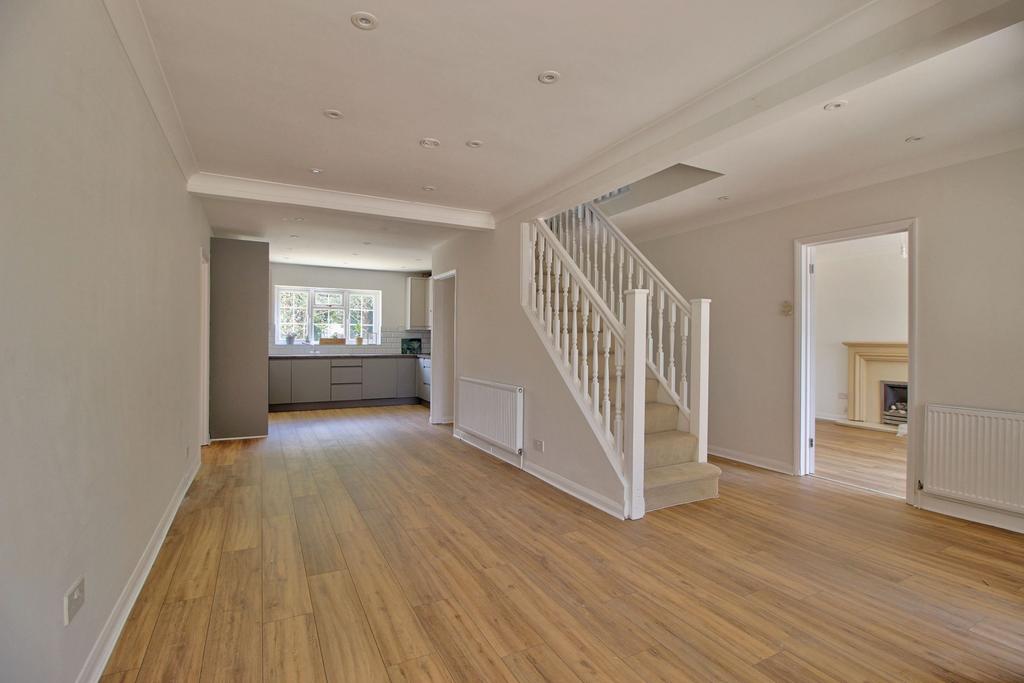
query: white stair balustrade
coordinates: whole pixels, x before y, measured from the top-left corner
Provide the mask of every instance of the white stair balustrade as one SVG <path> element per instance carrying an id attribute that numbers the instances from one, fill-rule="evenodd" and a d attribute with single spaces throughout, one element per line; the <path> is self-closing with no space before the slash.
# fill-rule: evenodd
<path id="1" fill-rule="evenodd" d="M 645 403 L 642 399 L 645 373 L 643 349 L 628 347 L 633 340 L 642 339 L 645 328 L 645 291 L 628 291 L 624 300 L 640 310 L 628 323 L 636 328 L 630 333 L 577 264 L 562 240 L 540 220 L 522 225 L 522 305 L 603 447 L 607 458 L 623 485 L 623 517 L 637 519 L 644 515 L 643 487 Z M 556 227 L 573 246 L 567 224 Z"/>
<path id="2" fill-rule="evenodd" d="M 708 321 L 710 301 L 706 299 L 686 300 L 668 280 L 594 203 L 588 202 L 555 215 L 547 220 L 555 236 L 620 323 L 624 321 L 624 291 L 640 288 L 648 290 L 646 324 L 646 366 L 681 412 L 681 425 L 698 438 L 698 455 L 702 463 L 707 460 L 707 431 Z"/>

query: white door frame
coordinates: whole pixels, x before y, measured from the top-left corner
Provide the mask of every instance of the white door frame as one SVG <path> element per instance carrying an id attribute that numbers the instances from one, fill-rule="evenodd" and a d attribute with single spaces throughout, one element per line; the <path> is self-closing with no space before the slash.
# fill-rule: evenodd
<path id="1" fill-rule="evenodd" d="M 795 448 L 793 470 L 796 475 L 801 476 L 813 473 L 814 453 L 810 440 L 814 435 L 814 340 L 812 316 L 813 308 L 813 287 L 810 272 L 814 246 L 873 236 L 904 232 L 908 232 L 908 278 L 909 296 L 908 345 L 909 359 L 908 368 L 909 390 L 908 403 L 912 408 L 914 395 L 919 389 L 919 378 L 917 374 L 917 305 L 918 301 L 917 262 L 918 223 L 916 218 L 906 218 L 893 221 L 800 238 L 794 240 L 795 258 L 796 313 L 794 407 L 795 418 L 794 433 Z M 908 431 L 907 458 L 907 503 L 917 504 L 918 457 L 917 449 L 920 420 L 911 420 Z"/>
<path id="2" fill-rule="evenodd" d="M 437 275 L 432 275 L 433 282 L 450 279 L 454 280 L 452 290 L 452 325 L 450 330 L 436 327 L 431 319 L 432 353 L 436 347 L 437 333 L 450 334 L 452 366 L 448 371 L 440 376 L 441 381 L 447 383 L 448 394 L 451 398 L 452 404 L 452 415 L 440 415 L 440 409 L 432 398 L 430 405 L 430 424 L 446 424 L 457 423 L 457 386 L 455 369 L 457 354 L 457 270 L 453 269 Z M 432 361 L 432 386 L 438 382 L 439 375 L 435 373 L 436 366 Z M 437 299 L 435 294 L 434 299 L 435 309 Z"/>
<path id="3" fill-rule="evenodd" d="M 210 262 L 209 253 L 207 247 L 201 247 L 200 254 L 200 339 L 199 388 L 199 445 L 206 445 L 210 444 L 209 415 L 209 376 L 210 354 Z"/>

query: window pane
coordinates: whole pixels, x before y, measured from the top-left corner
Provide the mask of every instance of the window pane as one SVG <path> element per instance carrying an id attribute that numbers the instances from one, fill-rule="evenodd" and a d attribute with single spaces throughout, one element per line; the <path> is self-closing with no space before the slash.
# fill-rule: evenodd
<path id="1" fill-rule="evenodd" d="M 316 291 L 315 296 L 314 305 L 333 306 L 341 306 L 343 303 L 343 294 L 340 292 L 330 292 Z"/>

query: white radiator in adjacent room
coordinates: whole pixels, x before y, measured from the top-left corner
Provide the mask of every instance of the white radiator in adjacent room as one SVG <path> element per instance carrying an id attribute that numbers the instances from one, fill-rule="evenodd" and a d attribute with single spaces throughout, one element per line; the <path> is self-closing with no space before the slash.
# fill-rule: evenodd
<path id="1" fill-rule="evenodd" d="M 922 491 L 928 494 L 1024 514 L 1024 413 L 1018 413 L 929 404 L 926 408 Z"/>
<path id="2" fill-rule="evenodd" d="M 458 403 L 457 428 L 489 443 L 516 454 L 522 454 L 523 444 L 523 387 L 460 376 Z"/>

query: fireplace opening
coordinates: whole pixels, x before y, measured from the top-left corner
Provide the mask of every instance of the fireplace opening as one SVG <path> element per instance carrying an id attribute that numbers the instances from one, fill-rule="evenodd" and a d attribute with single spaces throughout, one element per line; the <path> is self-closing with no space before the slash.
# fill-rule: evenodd
<path id="1" fill-rule="evenodd" d="M 883 381 L 881 383 L 881 418 L 883 424 L 892 425 L 906 424 L 908 420 L 908 382 Z"/>

